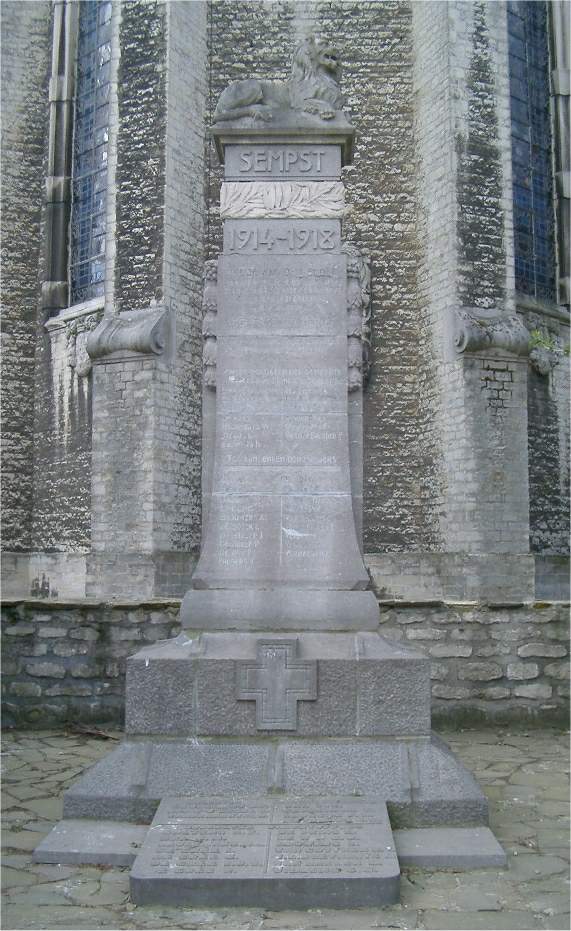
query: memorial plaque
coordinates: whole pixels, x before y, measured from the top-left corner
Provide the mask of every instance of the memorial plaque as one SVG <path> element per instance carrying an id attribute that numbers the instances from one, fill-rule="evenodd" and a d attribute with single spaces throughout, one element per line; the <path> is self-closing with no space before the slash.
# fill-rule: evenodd
<path id="1" fill-rule="evenodd" d="M 260 196 L 268 198 L 268 209 L 296 195 L 301 182 L 288 183 L 303 167 L 311 177 L 311 203 L 316 216 L 296 220 L 294 207 L 280 219 L 225 219 L 223 253 L 218 262 L 215 323 L 209 324 L 208 368 L 212 371 L 214 337 L 216 374 L 214 450 L 208 509 L 200 558 L 193 577 L 193 589 L 253 589 L 266 587 L 351 590 L 367 588 L 368 580 L 356 534 L 349 451 L 348 258 L 342 244 L 340 219 L 326 219 L 332 184 L 318 172 L 337 173 L 341 158 L 339 146 L 261 144 L 228 146 L 226 176 L 245 180 L 232 195 L 237 204 L 241 189 L 247 193 L 256 179 L 274 178 L 252 202 L 252 216 L 260 209 Z M 185 599 L 183 614 L 192 610 L 192 592 Z M 249 209 L 247 196 L 239 209 Z"/>
<path id="2" fill-rule="evenodd" d="M 219 264 L 219 307 L 217 319 L 217 334 L 219 338 L 227 335 L 258 336 L 335 336 L 344 331 L 346 323 L 346 257 L 341 255 L 274 255 L 270 262 L 265 255 L 233 255 L 221 256 Z"/>
<path id="3" fill-rule="evenodd" d="M 131 895 L 136 904 L 166 904 L 270 906 L 274 908 L 324 907 L 353 907 L 388 904 L 398 899 L 399 868 L 385 802 L 363 798 L 310 798 L 266 799 L 170 798 L 162 800 L 131 873 Z"/>

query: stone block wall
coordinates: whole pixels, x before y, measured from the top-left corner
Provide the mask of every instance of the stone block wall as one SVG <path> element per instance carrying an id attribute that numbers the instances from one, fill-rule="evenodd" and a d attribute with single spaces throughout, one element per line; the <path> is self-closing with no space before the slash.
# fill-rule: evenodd
<path id="1" fill-rule="evenodd" d="M 567 722 L 569 694 L 568 604 L 540 603 L 497 607 L 465 603 L 399 604 L 381 601 L 381 635 L 423 651 L 432 659 L 432 713 L 437 724 L 447 720 L 532 721 Z M 99 722 L 123 726 L 125 659 L 142 647 L 179 634 L 178 614 L 181 602 L 115 603 L 84 602 L 80 604 L 38 600 L 5 602 L 2 613 L 4 726 L 48 726 L 54 724 Z"/>
<path id="2" fill-rule="evenodd" d="M 3 547 L 15 553 L 30 550 L 32 535 L 33 483 L 34 369 L 35 340 L 38 314 L 40 243 L 38 234 L 43 193 L 44 146 L 48 112 L 47 102 L 50 47 L 50 6 L 48 2 L 21 3 L 9 0 L 1 5 L 0 18 L 2 33 L 2 222 L 3 318 L 2 351 L 3 355 L 2 428 L 3 490 Z"/>

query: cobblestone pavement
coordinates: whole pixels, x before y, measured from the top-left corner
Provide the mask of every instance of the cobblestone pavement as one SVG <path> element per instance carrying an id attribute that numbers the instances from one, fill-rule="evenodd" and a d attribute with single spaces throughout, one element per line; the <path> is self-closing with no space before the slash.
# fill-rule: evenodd
<path id="1" fill-rule="evenodd" d="M 463 873 L 408 870 L 402 875 L 402 905 L 382 909 L 286 911 L 236 909 L 205 910 L 135 907 L 129 901 L 129 870 L 31 864 L 31 851 L 61 815 L 63 792 L 86 767 L 111 750 L 111 741 L 53 732 L 7 734 L 3 740 L 3 930 L 23 929 L 175 929 L 441 929 L 569 929 L 569 838 L 568 737 L 556 731 L 507 729 L 499 730 L 480 729 L 441 734 L 476 776 L 491 801 L 491 826 L 509 855 L 508 870 L 482 870 Z"/>

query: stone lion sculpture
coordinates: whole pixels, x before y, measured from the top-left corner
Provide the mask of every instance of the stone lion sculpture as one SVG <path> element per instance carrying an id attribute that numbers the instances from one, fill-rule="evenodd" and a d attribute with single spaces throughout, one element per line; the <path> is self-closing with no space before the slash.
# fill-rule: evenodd
<path id="1" fill-rule="evenodd" d="M 256 79 L 246 79 L 230 84 L 221 94 L 214 113 L 214 122 L 250 117 L 257 120 L 270 121 L 277 110 L 295 110 L 315 115 L 324 120 L 332 119 L 343 106 L 345 101 L 340 91 L 339 82 L 341 66 L 338 54 L 330 42 L 315 36 L 308 36 L 295 50 L 292 62 L 292 72 L 287 82 L 263 81 Z"/>

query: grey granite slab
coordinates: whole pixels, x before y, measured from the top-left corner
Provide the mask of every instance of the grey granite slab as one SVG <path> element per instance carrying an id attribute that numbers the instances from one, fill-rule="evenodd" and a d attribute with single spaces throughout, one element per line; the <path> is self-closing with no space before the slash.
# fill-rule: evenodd
<path id="1" fill-rule="evenodd" d="M 127 740 L 107 757 L 88 769 L 64 796 L 64 818 L 97 818 L 149 823 L 163 797 L 183 790 L 192 795 L 264 794 L 273 776 L 271 764 L 272 744 L 245 742 L 214 742 L 193 738 L 180 741 L 145 740 L 137 741 Z"/>
<path id="2" fill-rule="evenodd" d="M 318 255 L 248 255 L 238 254 L 222 255 L 219 259 L 217 336 L 277 336 L 292 338 L 299 336 L 335 336 L 346 324 L 346 256 L 338 253 Z M 261 234 L 267 221 L 257 220 L 255 229 Z"/>
<path id="3" fill-rule="evenodd" d="M 131 872 L 131 896 L 137 904 L 190 904 L 201 907 L 216 906 L 250 906 L 278 908 L 355 907 L 390 904 L 398 899 L 400 873 L 386 807 L 382 801 L 361 798 L 209 799 L 168 798 L 162 802 Z"/>
<path id="4" fill-rule="evenodd" d="M 254 682 L 261 669 L 258 654 L 262 642 L 282 648 L 279 634 L 219 631 L 202 633 L 192 639 L 182 635 L 172 641 L 146 647 L 127 660 L 126 730 L 133 735 L 210 736 L 252 737 L 285 729 L 299 736 L 323 737 L 380 736 L 421 736 L 430 733 L 429 681 L 430 661 L 417 652 L 388 643 L 376 633 L 298 632 L 289 642 L 296 645 L 297 658 L 287 663 L 291 680 L 284 691 L 297 705 L 296 714 L 288 716 L 284 704 L 284 722 L 271 726 L 267 722 L 262 726 L 256 712 L 256 706 L 270 698 L 259 683 Z M 316 671 L 311 694 L 295 691 L 302 686 L 294 680 L 309 663 Z M 244 665 L 250 670 L 248 683 L 237 682 Z M 277 670 L 273 671 L 264 687 L 278 683 Z M 161 695 L 168 695 L 168 702 L 161 702 Z"/>
<path id="5" fill-rule="evenodd" d="M 34 850 L 32 858 L 35 863 L 84 864 L 119 866 L 130 866 L 134 861 L 148 831 L 148 826 L 110 820 L 64 819 L 58 823 Z"/>
<path id="6" fill-rule="evenodd" d="M 181 607 L 180 616 L 181 624 L 185 629 L 222 630 L 226 629 L 245 630 L 266 630 L 271 626 L 274 631 L 291 630 L 377 630 L 380 621 L 379 606 L 372 591 L 335 591 L 288 588 L 286 599 L 281 589 L 218 590 L 208 591 L 193 589 L 185 594 Z"/>
<path id="7" fill-rule="evenodd" d="M 435 870 L 440 869 L 466 870 L 490 867 L 501 867 L 506 865 L 506 854 L 488 827 L 463 828 L 459 827 L 438 827 L 440 828 L 402 829 L 394 832 L 397 853 L 401 866 L 413 866 Z"/>
<path id="8" fill-rule="evenodd" d="M 264 148 L 269 144 L 336 145 L 341 147 L 342 165 L 350 164 L 352 159 L 352 146 L 355 129 L 348 121 L 343 113 L 337 112 L 333 118 L 326 121 L 310 114 L 292 110 L 281 110 L 268 122 L 247 118 L 217 122 L 211 129 L 221 164 L 224 164 L 224 152 L 228 145 L 260 145 Z"/>
<path id="9" fill-rule="evenodd" d="M 335 145 L 289 144 L 280 144 L 270 143 L 265 145 L 259 144 L 253 145 L 226 145 L 224 177 L 228 180 L 255 180 L 278 179 L 282 180 L 305 179 L 324 180 L 340 178 L 341 168 L 341 156 L 340 147 Z"/>
<path id="10" fill-rule="evenodd" d="M 128 740 L 88 770 L 64 796 L 64 818 L 98 818 L 145 823 L 150 822 L 161 799 L 181 791 L 193 796 L 215 795 L 231 797 L 238 795 L 262 795 L 276 790 L 291 795 L 372 795 L 386 801 L 395 827 L 486 826 L 488 819 L 487 800 L 472 776 L 440 740 L 433 738 L 290 738 L 200 739 L 190 738 L 163 740 L 155 738 Z"/>

